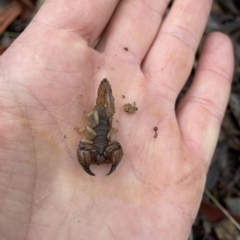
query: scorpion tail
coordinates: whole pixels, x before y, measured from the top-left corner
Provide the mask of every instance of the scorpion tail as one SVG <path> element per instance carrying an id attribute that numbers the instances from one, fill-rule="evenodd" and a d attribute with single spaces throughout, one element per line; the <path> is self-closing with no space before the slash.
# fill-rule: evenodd
<path id="1" fill-rule="evenodd" d="M 108 118 L 110 118 L 114 115 L 115 111 L 114 96 L 113 98 L 111 86 L 107 79 L 108 78 L 104 78 L 101 82 L 98 89 L 98 95 L 96 100 L 96 104 L 106 106 L 106 110 Z"/>

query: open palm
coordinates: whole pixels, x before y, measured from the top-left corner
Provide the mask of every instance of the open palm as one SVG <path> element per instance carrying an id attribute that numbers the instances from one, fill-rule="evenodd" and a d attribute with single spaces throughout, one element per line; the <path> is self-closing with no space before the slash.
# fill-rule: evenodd
<path id="1" fill-rule="evenodd" d="M 165 20 L 160 27 L 162 17 L 169 1 L 146 1 L 124 0 L 117 6 L 118 1 L 81 0 L 63 1 L 47 1 L 30 25 L 1 58 L 0 105 L 0 170 L 1 191 L 0 200 L 1 211 L 0 224 L 0 239 L 7 239 L 168 239 L 178 240 L 187 238 L 198 209 L 210 160 L 218 137 L 219 129 L 229 93 L 233 63 L 231 44 L 227 37 L 219 33 L 213 33 L 206 40 L 194 80 L 188 92 L 175 110 L 176 99 L 191 70 L 196 52 L 210 9 L 210 1 L 176 0 Z M 78 163 L 76 153 L 79 141 L 82 137 L 73 128 L 86 126 L 87 121 L 83 111 L 90 112 L 95 103 L 97 88 L 102 78 L 107 78 L 112 86 L 116 109 L 112 125 L 119 130 L 111 138 L 120 142 L 124 152 L 123 158 L 113 175 L 105 176 L 111 165 L 90 166 L 96 177 L 89 176 Z M 135 114 L 129 115 L 123 111 L 123 103 L 137 102 L 138 110 Z M 154 138 L 154 126 L 158 126 L 158 137 Z M 100 41 L 96 42 L 101 34 Z"/>

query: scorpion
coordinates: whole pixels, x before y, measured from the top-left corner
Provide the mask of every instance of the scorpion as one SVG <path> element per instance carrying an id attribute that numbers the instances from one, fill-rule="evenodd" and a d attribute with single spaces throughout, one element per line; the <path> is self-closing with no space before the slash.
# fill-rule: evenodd
<path id="1" fill-rule="evenodd" d="M 116 170 L 117 166 L 121 160 L 123 153 L 121 145 L 116 141 L 111 141 L 111 134 L 115 131 L 112 127 L 112 121 L 115 110 L 114 98 L 112 94 L 112 90 L 110 84 L 105 77 L 101 82 L 98 89 L 98 93 L 95 105 L 92 110 L 88 115 L 89 119 L 87 126 L 78 131 L 80 132 L 85 131 L 85 138 L 80 141 L 77 151 L 78 160 L 83 169 L 90 175 L 95 176 L 95 174 L 90 170 L 89 166 L 92 164 L 98 164 L 96 165 L 112 163 L 112 166 L 110 170 L 107 175 L 109 175 Z"/>

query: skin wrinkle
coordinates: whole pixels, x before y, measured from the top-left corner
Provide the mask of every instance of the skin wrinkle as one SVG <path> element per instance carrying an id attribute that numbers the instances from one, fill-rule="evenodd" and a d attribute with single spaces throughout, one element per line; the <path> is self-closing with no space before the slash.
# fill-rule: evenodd
<path id="1" fill-rule="evenodd" d="M 141 0 L 143 1 L 122 1 L 121 7 L 125 9 L 122 11 L 126 18 L 130 18 L 129 13 L 130 12 L 124 11 L 126 8 L 127 3 L 129 5 L 135 10 L 136 14 L 134 17 L 138 18 L 138 14 L 143 10 L 146 11 L 146 5 L 150 10 L 149 12 L 153 13 L 153 12 L 158 14 L 159 20 L 158 22 L 161 22 L 162 15 L 164 10 L 167 7 L 162 6 L 162 4 L 156 4 L 157 6 L 159 5 L 158 10 L 153 10 L 150 3 L 146 3 L 148 2 Z M 127 57 L 127 59 L 125 53 L 123 56 L 120 52 L 121 59 L 124 58 L 124 62 L 127 62 L 135 64 L 140 64 L 144 56 L 138 56 L 139 53 L 136 53 L 136 51 L 131 51 L 131 47 L 128 52 L 128 57 L 130 53 L 133 57 L 131 58 Z M 116 43 L 118 43 L 114 45 L 118 46 L 116 48 L 122 49 L 126 46 L 121 44 L 122 41 L 119 42 L 119 40 L 113 33 L 113 36 L 111 36 L 111 41 Z M 128 31 L 125 31 L 124 34 L 128 33 L 129 30 L 132 29 L 132 26 L 127 25 L 128 27 Z M 139 32 L 139 26 L 134 29 L 138 30 L 137 33 Z M 134 37 L 140 37 L 142 36 L 138 34 Z M 137 40 L 135 39 L 131 39 L 131 41 L 135 42 Z M 155 36 L 157 33 L 157 29 L 155 29 Z M 117 13 L 121 12 L 121 10 L 120 9 Z M 148 52 L 144 49 L 143 50 L 144 52 Z M 114 26 L 110 26 L 110 28 L 113 27 L 114 29 Z M 131 16 L 131 20 L 132 22 L 132 18 Z M 113 20 L 116 21 L 116 19 Z M 137 7 L 137 12 L 136 10 Z"/>
<path id="2" fill-rule="evenodd" d="M 176 77 L 174 73 L 178 71 L 179 72 L 178 81 L 174 80 L 174 87 L 177 93 L 178 92 L 182 89 L 183 82 L 182 84 L 182 79 L 187 79 L 190 73 L 190 69 L 186 71 L 191 65 L 192 67 L 193 59 L 194 61 L 193 56 L 188 56 L 190 57 L 182 59 L 182 52 L 172 50 L 165 52 L 165 62 L 162 63 L 163 65 L 162 69 L 161 74 L 159 77 L 160 80 L 161 78 L 161 82 L 168 82 L 166 81 L 172 82 L 173 80 L 170 78 Z M 153 71 L 154 73 L 159 71 L 159 64 L 156 66 L 150 67 L 148 63 L 147 62 L 147 67 L 145 64 L 144 69 L 144 71 L 146 71 L 145 69 L 150 69 L 147 71 L 151 72 Z M 162 79 L 161 75 L 165 75 L 164 74 L 168 76 L 168 78 L 164 80 Z M 172 65 L 171 69 L 170 70 L 169 65 Z"/>
<path id="3" fill-rule="evenodd" d="M 50 72 L 59 73 L 57 72 L 69 74 L 72 73 L 80 73 L 80 71 L 65 71 L 67 70 L 62 71 L 58 69 L 58 70 L 51 69 L 40 67 L 38 68 L 34 67 L 35 70 L 39 70 L 41 69 L 42 71 L 46 71 L 47 73 Z M 54 82 L 58 83 L 59 81 L 55 79 L 52 79 L 52 82 Z M 61 82 L 61 84 L 65 84 L 67 82 Z M 30 63 L 29 65 L 31 65 Z"/>
<path id="4" fill-rule="evenodd" d="M 52 186 L 55 180 L 57 174 L 58 166 L 57 166 L 54 168 L 56 169 L 51 171 L 51 178 L 47 177 L 43 178 L 43 182 L 44 181 L 46 186 L 44 190 L 44 195 L 46 195 L 46 198 L 39 204 L 38 205 L 34 204 L 34 201 L 32 201 L 32 207 L 38 208 L 40 211 L 40 208 L 45 209 L 41 206 L 46 203 L 48 203 L 46 202 L 52 203 L 52 201 L 48 201 L 47 199 L 49 195 L 50 197 L 52 190 Z M 40 194 L 36 191 L 40 191 L 37 189 L 36 188 L 34 192 L 33 190 L 33 199 L 37 196 Z M 59 212 L 59 208 L 57 211 L 51 211 L 48 209 L 45 211 L 52 212 Z M 35 187 L 36 185 L 36 176 L 35 178 Z M 35 222 L 31 220 L 32 224 L 33 223 Z M 36 213 L 36 208 L 35 210 L 35 215 Z M 40 221 L 36 221 L 36 223 L 38 222 Z M 34 216 L 34 214 L 31 215 Z"/>
<path id="5" fill-rule="evenodd" d="M 212 6 L 212 0 L 205 0 L 204 3 L 205 5 L 205 1 L 207 1 L 209 5 L 209 6 L 206 8 L 210 10 Z M 179 3 L 179 2 L 183 2 L 180 0 L 174 0 L 173 4 L 174 6 L 173 7 Z M 197 0 L 192 0 L 189 2 L 200 2 Z"/>
<path id="6" fill-rule="evenodd" d="M 51 190 L 53 183 L 57 180 L 54 180 L 58 178 L 56 177 L 58 172 L 59 166 L 59 162 L 58 162 L 55 167 L 51 172 L 52 173 L 47 175 L 47 173 L 45 178 L 42 179 L 45 181 L 46 181 L 46 185 L 47 187 L 45 188 L 45 192 L 51 193 L 49 192 L 52 192 L 48 190 Z M 36 191 L 32 194 L 35 196 L 37 195 Z M 34 186 L 36 186 L 36 176 L 35 179 Z M 49 175 L 51 175 L 51 177 L 47 177 Z"/>
<path id="7" fill-rule="evenodd" d="M 51 28 L 57 30 L 59 29 L 59 28 L 53 25 L 51 25 L 46 22 L 41 22 L 40 19 L 39 19 L 35 17 L 31 22 L 31 23 L 28 28 L 28 30 L 32 28 L 35 30 L 36 29 L 40 26 L 45 26 L 43 27 L 48 26 L 46 27 Z M 43 34 L 42 36 L 44 36 Z"/>
<path id="8" fill-rule="evenodd" d="M 99 208 L 98 210 L 96 202 L 93 197 L 93 195 L 96 193 L 92 193 L 91 189 L 88 189 L 88 195 L 90 198 L 92 202 L 95 207 L 96 211 L 97 209 L 98 216 L 100 216 L 101 220 L 102 218 L 101 222 L 104 221 L 104 220 L 101 215 L 100 212 L 102 211 L 99 211 Z"/>
<path id="9" fill-rule="evenodd" d="M 133 164 L 131 165 L 133 170 L 135 171 L 135 175 L 137 179 L 140 183 L 145 183 L 146 179 L 146 175 L 145 177 L 144 172 L 142 174 L 142 171 L 138 170 L 137 167 L 136 168 L 134 164 Z M 145 149 L 147 149 L 146 154 L 145 161 L 147 161 L 149 153 L 149 147 L 146 147 L 145 145 Z M 144 159 L 141 160 L 144 161 Z"/>
<path id="10" fill-rule="evenodd" d="M 52 115 L 52 119 L 55 119 L 55 122 L 53 123 L 56 123 L 55 126 L 59 125 L 58 124 L 57 120 L 56 122 L 55 114 L 51 114 L 51 110 L 50 112 L 49 110 L 46 105 L 47 104 L 43 104 L 41 100 L 40 102 L 32 93 L 31 95 L 29 89 L 26 88 L 26 87 L 24 87 L 27 91 L 28 89 L 28 94 L 30 94 L 30 95 L 33 99 L 37 100 L 37 104 L 34 105 L 42 106 L 44 111 L 44 108 L 48 113 L 48 114 Z M 30 125 L 28 121 L 28 125 L 27 123 L 29 129 L 31 129 L 34 124 L 34 122 L 31 124 Z M 22 118 L 22 120 L 25 120 L 23 121 L 27 120 L 27 122 L 29 117 L 25 117 L 27 118 Z M 59 128 L 59 130 L 61 133 L 60 129 L 60 125 Z M 35 128 L 35 132 L 36 134 L 36 130 Z M 21 87 L 23 87 L 22 84 Z M 68 150 L 70 151 L 69 148 Z M 13 90 L 12 92 L 14 92 Z M 32 142 L 33 144 L 33 141 Z"/>
<path id="11" fill-rule="evenodd" d="M 179 213 L 179 216 L 182 216 L 181 221 L 182 219 L 186 226 L 188 226 L 190 221 L 191 226 L 194 222 L 193 217 L 192 215 L 191 217 L 190 213 L 187 213 L 183 207 L 175 207 L 176 211 L 177 209 Z M 184 228 L 187 229 L 187 228 L 188 227 Z"/>
<path id="12" fill-rule="evenodd" d="M 107 57 L 112 58 L 116 60 L 120 61 L 120 62 L 125 64 L 128 63 L 134 66 L 139 66 L 139 61 L 135 54 L 134 53 L 130 51 L 128 51 L 128 54 L 130 54 L 135 57 L 131 58 L 126 58 L 126 57 L 124 58 L 123 56 L 119 56 L 119 55 L 112 51 L 109 52 L 104 52 L 104 55 Z M 119 49 L 123 49 L 125 46 L 121 44 L 121 43 L 117 41 L 119 40 L 114 40 L 112 37 L 111 41 L 117 43 L 117 46 L 119 46 Z M 130 60 L 135 59 L 132 61 Z"/>
<path id="13" fill-rule="evenodd" d="M 98 212 L 98 216 L 102 217 L 101 218 L 101 223 L 102 221 L 107 228 L 108 229 L 108 233 L 110 233 L 110 234 L 114 240 L 115 238 L 116 240 L 116 237 L 111 229 L 111 228 L 107 222 L 106 220 L 105 222 L 105 219 L 102 215 L 100 210 L 99 212 L 99 208 L 98 210 L 96 203 L 95 205 Z"/>
<path id="14" fill-rule="evenodd" d="M 134 163 L 133 163 L 131 164 L 130 165 L 133 171 L 135 171 L 135 174 L 134 174 L 136 178 L 136 181 L 137 179 L 140 183 L 144 183 L 146 180 L 144 173 L 142 169 L 140 170 L 138 170 L 137 166 L 136 168 Z M 145 156 L 146 156 L 144 161 L 143 157 L 142 157 L 138 160 L 140 160 L 140 162 L 136 164 L 140 165 L 143 165 L 143 162 L 146 161 L 148 161 L 146 160 L 151 158 L 148 158 L 149 152 L 149 147 L 146 147 L 145 145 L 145 149 L 147 149 Z"/>
<path id="15" fill-rule="evenodd" d="M 62 229 L 62 226 L 64 226 L 64 223 L 67 222 L 68 218 L 67 219 L 68 215 L 68 211 L 67 211 L 64 218 L 63 218 L 62 222 L 59 227 L 59 229 Z M 61 231 L 57 232 L 56 231 L 56 236 L 60 236 L 59 235 L 61 236 Z M 60 239 L 58 238 L 60 237 L 56 238 L 56 239 Z M 70 206 L 68 209 L 69 211 Z"/>
<path id="16" fill-rule="evenodd" d="M 145 0 L 141 0 L 141 2 L 142 2 L 151 9 L 151 11 L 155 12 L 156 13 L 160 16 L 161 19 L 163 15 L 163 13 L 161 13 L 157 10 L 156 10 L 159 5 L 159 1 L 157 0 L 155 2 L 151 0 L 152 1 Z M 165 6 L 161 9 L 166 9 L 169 3 L 169 0 L 164 0 L 164 2 Z M 161 3 L 162 5 L 162 0 Z M 152 3 L 153 2 L 155 3 Z"/>
<path id="17" fill-rule="evenodd" d="M 40 209 L 50 213 L 52 214 L 56 213 L 60 213 L 61 212 L 58 208 L 58 210 L 54 210 L 49 208 L 46 208 L 44 205 L 49 202 L 52 203 L 52 202 L 45 199 L 45 200 L 42 201 L 40 205 L 39 203 L 37 206 L 39 210 L 40 210 Z M 47 225 L 42 223 L 38 223 L 45 226 L 50 226 L 52 225 Z M 39 222 L 37 221 L 33 221 L 31 222 L 35 224 Z M 55 226 L 54 224 L 51 226 Z M 36 205 L 35 206 L 36 208 Z"/>
<path id="18" fill-rule="evenodd" d="M 12 194 L 14 191 L 14 196 L 12 197 L 8 196 L 9 194 L 10 196 L 9 191 L 7 191 L 8 195 L 6 193 L 5 199 L 2 205 L 1 206 L 1 214 L 6 217 L 6 218 L 10 220 L 11 219 L 13 218 L 9 215 L 7 217 L 4 213 L 3 208 L 5 203 L 7 202 L 11 202 L 11 206 L 14 207 L 21 205 L 26 205 L 24 204 L 31 202 L 29 201 L 20 201 L 15 199 L 15 195 L 20 193 L 24 193 L 24 196 L 30 197 L 28 193 L 27 196 L 24 192 L 15 190 L 16 189 L 11 189 L 10 187 L 7 189 L 10 189 Z M 27 224 L 25 223 L 29 221 L 25 221 L 22 219 L 18 219 L 19 222 L 22 223 Z M 25 209 L 21 211 L 24 211 L 24 213 L 30 216 L 30 212 L 29 214 L 26 213 L 26 207 L 23 208 Z M 14 204 L 15 203 L 17 204 Z"/>
<path id="19" fill-rule="evenodd" d="M 15 141 L 15 148 L 13 148 L 13 152 L 14 154 L 17 150 L 17 146 L 19 142 L 21 142 L 22 137 L 21 139 L 21 137 L 25 131 L 26 129 L 27 128 L 23 128 L 21 133 L 20 133 L 18 137 Z M 25 125 L 27 121 L 25 120 L 27 119 L 23 119 L 24 122 L 22 123 Z M 32 145 L 31 144 L 30 149 L 32 149 Z"/>
<path id="20" fill-rule="evenodd" d="M 157 77 L 150 76 L 152 77 L 147 77 L 147 80 L 151 81 L 151 90 L 149 91 L 155 91 L 162 97 L 163 97 L 170 102 L 174 102 L 176 98 L 175 97 L 177 94 L 176 90 L 172 87 L 169 84 L 169 82 L 159 81 L 159 77 L 155 76 Z M 166 92 L 167 94 L 172 96 L 172 98 L 166 96 Z"/>
<path id="21" fill-rule="evenodd" d="M 231 86 L 232 74 L 227 74 L 227 73 L 224 69 L 217 66 L 210 66 L 212 67 L 204 66 L 205 67 L 201 66 L 200 66 L 198 70 L 199 71 L 204 72 L 202 71 L 212 72 L 212 73 L 217 75 L 223 78 L 228 84 L 228 86 Z M 219 81 L 219 78 L 218 79 Z"/>
<path id="22" fill-rule="evenodd" d="M 79 94 L 75 94 L 77 95 L 73 97 L 73 103 L 70 104 L 70 108 L 69 109 L 67 117 L 66 115 L 64 122 L 65 120 L 65 123 L 72 127 L 74 127 L 70 124 L 69 123 L 72 117 L 70 116 L 74 115 L 75 110 L 74 105 L 78 102 L 80 102 L 81 98 L 82 97 L 76 96 Z"/>
<path id="23" fill-rule="evenodd" d="M 47 36 L 53 37 L 51 36 L 57 31 L 48 30 L 50 31 L 45 32 L 45 34 L 40 37 L 42 38 L 39 38 L 35 45 L 37 44 L 38 45 L 41 43 L 45 43 Z M 61 38 L 62 41 L 66 41 L 68 38 L 69 33 L 67 31 L 63 31 L 58 34 Z M 59 72 L 72 73 L 70 72 L 76 73 L 74 72 L 76 71 L 72 71 L 62 70 L 59 68 L 60 69 L 52 69 L 52 72 Z M 81 42 L 81 50 L 84 50 L 83 49 L 85 45 L 85 47 L 88 45 L 84 44 L 85 40 L 80 40 L 82 39 L 78 37 L 78 41 L 79 45 Z M 93 57 L 91 55 L 94 53 L 89 50 L 91 49 L 86 48 L 86 57 L 88 54 L 88 61 L 90 57 L 91 58 L 93 59 Z M 41 66 L 40 63 L 37 65 L 36 61 L 36 58 L 34 64 L 34 70 L 35 68 L 35 67 L 39 65 L 40 66 Z M 76 62 L 77 64 L 78 62 L 75 58 L 75 62 L 71 63 L 71 65 Z M 51 71 L 51 69 L 44 67 L 47 69 L 45 70 Z M 34 63 L 30 62 L 29 65 L 31 65 Z M 81 70 L 77 71 L 76 72 L 80 72 L 80 71 Z M 42 48 L 43 50 L 46 48 Z M 74 42 L 77 43 L 77 41 Z M 43 70 L 45 69 L 43 68 L 42 68 Z M 79 50 L 80 50 L 80 49 L 76 49 Z M 56 66 L 54 67 L 56 68 Z M 25 68 L 25 65 L 24 66 Z"/>
<path id="24" fill-rule="evenodd" d="M 19 161 L 17 157 L 13 158 L 15 159 L 11 159 L 11 163 L 12 162 L 16 163 L 14 164 L 19 163 Z M 18 152 L 16 153 L 21 153 L 19 154 L 24 153 L 27 151 L 25 151 L 15 150 Z M 12 148 L 5 148 L 5 149 L 10 151 L 14 150 L 14 148 L 10 149 Z M 1 159 L 3 160 L 4 161 L 5 161 L 9 158 L 6 157 Z M 28 164 L 26 162 L 22 162 L 24 163 L 20 163 L 22 164 L 25 163 L 23 164 Z M 7 169 L 3 167 L 4 170 L 7 171 Z"/>
<path id="25" fill-rule="evenodd" d="M 44 34 L 41 35 L 40 38 L 38 38 L 36 42 L 32 42 L 31 45 L 36 46 L 38 46 L 42 41 L 44 44 L 50 35 L 50 37 L 54 34 L 52 33 L 57 33 L 63 38 L 66 36 L 69 36 L 69 32 L 68 31 L 63 29 L 61 32 L 58 28 L 53 28 L 50 26 L 51 29 L 48 29 L 48 31 L 45 30 Z M 84 42 L 87 47 L 87 43 L 85 39 L 80 37 L 78 37 L 78 41 L 83 45 Z M 30 27 L 35 28 L 35 26 L 31 24 L 29 28 L 28 29 L 27 28 L 28 32 Z M 21 38 L 17 38 L 16 41 L 20 41 Z M 34 35 L 38 35 L 38 31 L 37 33 L 33 32 Z M 58 71 L 61 72 L 61 70 L 59 69 Z M 65 71 L 67 70 L 63 71 L 62 72 L 67 72 Z M 42 25 L 43 27 L 46 25 Z M 28 64 L 32 64 L 31 62 Z M 60 31 L 61 34 L 59 34 Z M 56 69 L 54 70 L 57 71 Z M 54 71 L 53 69 L 52 71 Z M 36 63 L 35 64 L 36 66 Z"/>
<path id="26" fill-rule="evenodd" d="M 101 9 L 100 3 L 105 4 L 110 8 L 110 3 L 111 5 L 111 10 L 107 14 L 110 16 L 116 7 L 118 3 L 118 1 L 112 2 L 114 1 L 109 1 L 109 4 L 104 1 L 94 1 L 98 4 L 91 3 L 91 7 L 88 1 L 85 1 L 85 4 L 82 4 L 81 8 L 77 7 L 76 8 L 81 10 L 81 12 L 73 11 L 76 9 L 73 7 L 71 5 L 71 9 L 73 9 L 72 14 L 77 14 L 75 15 L 81 16 L 81 25 L 78 25 L 78 28 L 75 27 L 75 22 L 71 20 L 75 17 L 72 16 L 69 21 L 64 22 L 60 21 L 57 21 L 56 28 L 71 31 L 78 32 L 78 35 L 84 38 L 87 42 L 90 47 L 101 32 L 99 28 L 103 28 L 107 23 L 107 22 L 102 23 L 103 19 L 107 19 L 106 18 L 105 16 L 100 15 L 101 11 L 99 11 L 99 14 L 89 18 L 89 15 L 86 15 L 87 13 L 95 11 L 95 7 L 97 9 Z M 37 21 L 42 23 L 43 25 L 43 21 L 40 21 L 39 17 L 38 16 L 34 18 L 34 21 Z M 61 11 L 62 18 L 60 15 L 56 16 L 64 19 L 64 17 L 65 13 Z M 51 18 L 51 27 L 53 24 L 53 22 Z M 59 22 L 63 23 L 60 26 Z M 89 9 L 90 11 L 87 10 Z"/>
<path id="27" fill-rule="evenodd" d="M 175 95 L 177 94 L 174 88 L 170 86 L 167 82 L 159 81 L 160 76 L 160 72 L 156 72 L 153 76 L 153 72 L 144 71 L 144 74 L 147 80 L 148 81 L 150 81 L 154 84 L 153 88 L 155 88 L 155 84 L 157 89 L 161 88 L 162 86 L 167 89 L 166 90 L 171 92 Z M 162 71 L 163 67 L 161 70 Z"/>
<path id="28" fill-rule="evenodd" d="M 217 127 L 218 129 L 221 125 L 222 119 L 221 108 L 213 101 L 211 101 L 210 97 L 208 100 L 205 96 L 204 98 L 202 97 L 192 96 L 188 96 L 184 99 L 185 103 L 185 105 L 183 101 L 184 108 L 185 106 L 186 108 L 186 104 L 196 104 L 199 108 L 203 109 L 209 113 L 210 113 L 210 115 L 214 116 L 214 119 L 217 120 Z M 181 108 L 178 110 L 181 111 Z"/>
<path id="29" fill-rule="evenodd" d="M 166 8 L 168 4 L 169 0 L 164 0 L 165 2 L 165 6 L 162 6 L 162 1 L 160 5 L 159 6 L 159 1 L 157 5 L 157 6 L 152 7 L 152 0 L 151 1 L 143 0 L 136 0 L 138 1 L 133 2 L 135 1 L 129 1 L 129 4 L 135 4 L 134 7 L 135 10 L 137 7 L 141 9 L 142 8 L 146 9 L 145 8 L 145 7 L 149 8 L 152 13 L 156 13 L 159 17 L 161 23 L 162 15 L 163 17 L 163 12 L 162 10 Z M 138 3 L 141 2 L 141 5 Z M 127 2 L 126 0 L 124 1 Z M 160 7 L 161 4 L 161 8 Z M 159 10 L 161 9 L 161 11 Z"/>
<path id="30" fill-rule="evenodd" d="M 26 175 L 14 172 L 15 173 L 11 175 L 22 177 L 21 176 L 23 177 L 30 178 L 31 178 L 31 175 Z M 7 175 L 9 174 L 4 171 L 0 170 L 0 172 L 6 175 Z M 12 189 L 17 190 L 17 189 L 12 188 Z M 23 192 L 25 191 L 21 190 L 21 192 Z M 25 193 L 29 193 L 27 192 L 25 192 Z M 19 163 L 22 164 L 24 163 Z"/>
<path id="31" fill-rule="evenodd" d="M 22 204 L 22 202 L 18 203 L 20 202 L 15 200 L 16 199 L 9 198 L 6 200 L 11 201 L 11 206 L 15 208 L 17 206 L 21 204 Z M 2 211 L 1 213 L 6 219 L 11 220 L 13 216 L 7 215 Z M 18 222 L 23 224 L 25 225 L 26 223 L 24 219 L 22 218 L 17 220 L 19 221 Z"/>
<path id="32" fill-rule="evenodd" d="M 125 160 L 129 165 L 135 172 L 134 174 L 136 178 L 140 183 L 144 183 L 144 178 L 142 173 L 141 175 L 141 172 L 137 170 L 137 167 L 125 156 L 125 159 L 127 160 Z M 147 150 L 146 156 L 148 155 L 148 151 Z"/>
<path id="33" fill-rule="evenodd" d="M 37 237 L 42 234 L 38 234 L 37 229 L 32 230 L 34 231 L 35 237 L 34 239 L 40 239 L 40 237 Z M 50 227 L 49 226 L 45 226 L 39 223 L 38 224 L 38 225 L 46 227 Z M 39 232 L 41 231 L 39 230 L 38 230 Z M 28 236 L 27 234 L 26 237 Z M 42 238 L 41 237 L 41 239 L 42 239 Z"/>
<path id="34" fill-rule="evenodd" d="M 167 95 L 167 92 L 166 94 L 162 93 L 162 94 L 159 92 L 155 92 L 157 93 L 149 93 L 149 96 L 153 97 L 151 98 L 154 99 L 161 98 L 161 100 L 163 100 L 165 104 L 163 106 L 162 102 L 160 102 L 157 104 L 158 103 L 153 100 L 153 101 L 150 101 L 150 99 L 146 101 L 147 103 L 146 105 L 152 106 L 147 109 L 149 115 L 154 115 L 156 118 L 159 113 L 159 118 L 162 119 L 164 114 L 165 116 L 169 110 L 170 109 L 174 109 L 174 104 L 171 100 Z"/>
<path id="35" fill-rule="evenodd" d="M 195 36 L 191 34 L 191 32 L 187 29 L 182 26 L 178 25 L 172 25 L 172 26 L 166 29 L 164 28 L 163 32 L 162 30 L 161 33 L 163 35 L 168 35 L 171 37 L 173 37 L 178 40 L 183 44 L 189 49 L 191 50 L 193 54 L 195 54 L 198 43 L 198 42 Z"/>
<path id="36" fill-rule="evenodd" d="M 203 170 L 205 175 L 207 174 L 210 163 L 209 164 L 206 160 L 206 153 L 205 155 L 202 149 L 201 150 L 199 144 L 194 141 L 193 139 L 189 139 L 184 136 L 182 136 L 183 141 L 185 142 L 187 146 L 189 151 L 192 152 L 194 156 L 198 156 L 196 157 L 198 158 Z"/>

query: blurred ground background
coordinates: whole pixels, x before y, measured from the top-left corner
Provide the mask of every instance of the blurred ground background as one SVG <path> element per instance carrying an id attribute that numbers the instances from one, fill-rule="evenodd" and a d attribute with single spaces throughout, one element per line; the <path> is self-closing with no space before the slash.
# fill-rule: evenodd
<path id="1" fill-rule="evenodd" d="M 202 41 L 207 34 L 213 31 L 219 31 L 228 35 L 233 42 L 235 55 L 235 68 L 231 93 L 221 130 L 217 146 L 208 175 L 205 193 L 203 197 L 199 212 L 192 229 L 190 240 L 240 240 L 240 146 L 240 0 L 214 0 L 212 8 Z M 24 30 L 40 7 L 44 0 L 0 0 L 0 55 L 4 52 L 18 36 Z M 195 63 L 188 81 L 180 95 L 179 98 L 185 93 L 188 87 L 191 82 L 201 49 L 201 43 L 199 49 L 196 55 Z"/>

